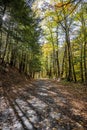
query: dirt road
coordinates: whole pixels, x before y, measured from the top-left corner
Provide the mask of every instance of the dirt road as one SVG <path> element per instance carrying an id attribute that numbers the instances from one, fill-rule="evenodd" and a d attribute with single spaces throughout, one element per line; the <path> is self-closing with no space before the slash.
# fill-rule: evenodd
<path id="1" fill-rule="evenodd" d="M 9 87 L 9 83 L 7 86 L 0 87 L 0 130 L 87 130 L 87 106 L 86 108 L 87 103 L 86 101 L 80 100 L 73 96 L 73 94 L 68 92 L 67 90 L 63 90 L 61 84 L 57 84 L 49 80 L 36 80 L 34 81 L 29 82 L 31 83 L 27 83 L 20 85 L 13 85 Z"/>

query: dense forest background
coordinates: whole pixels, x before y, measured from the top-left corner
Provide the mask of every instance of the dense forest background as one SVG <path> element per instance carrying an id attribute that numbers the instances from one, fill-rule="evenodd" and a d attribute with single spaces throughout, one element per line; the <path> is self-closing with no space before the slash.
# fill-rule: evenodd
<path id="1" fill-rule="evenodd" d="M 39 77 L 46 78 L 50 78 L 65 79 L 68 81 L 73 81 L 78 82 L 76 81 L 87 83 L 87 4 L 86 0 L 43 0 L 45 1 L 37 0 L 33 0 L 35 1 L 30 0 L 28 1 L 22 0 L 16 1 L 18 0 L 0 0 L 0 60 L 1 64 L 5 65 L 5 66 L 9 64 L 11 67 L 15 67 L 22 73 L 24 73 L 30 77 L 34 78 L 34 77 L 38 78 Z"/>

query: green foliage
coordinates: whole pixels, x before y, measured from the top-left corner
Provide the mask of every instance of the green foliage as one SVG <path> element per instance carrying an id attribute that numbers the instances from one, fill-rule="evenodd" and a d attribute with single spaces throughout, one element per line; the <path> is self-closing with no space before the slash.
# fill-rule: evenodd
<path id="1" fill-rule="evenodd" d="M 40 60 L 40 55 L 39 57 L 40 51 L 40 45 L 38 41 L 39 41 L 40 30 L 41 30 L 38 24 L 38 18 L 35 18 L 35 15 L 30 7 L 27 5 L 25 0 L 21 0 L 17 1 L 18 0 L 10 1 L 11 0 L 5 1 L 6 0 L 2 1 L 2 5 L 1 5 L 4 11 L 2 19 L 5 15 L 6 17 L 3 22 L 3 18 L 2 20 L 1 29 L 2 27 L 0 34 L 1 32 L 1 38 L 0 42 L 3 42 L 3 45 L 0 46 L 0 50 L 4 50 L 0 55 L 1 59 L 2 57 L 4 62 L 9 62 L 9 65 L 10 63 L 12 67 L 13 65 L 16 67 L 20 70 L 20 72 L 22 71 L 28 74 L 32 72 L 34 73 L 38 71 L 40 71 L 40 65 L 41 67 Z M 6 7 L 5 10 L 4 9 L 4 7 Z M 29 68 L 30 66 L 31 70 Z"/>
<path id="2" fill-rule="evenodd" d="M 65 0 L 67 1 L 61 0 L 60 1 L 54 0 L 56 1 L 52 0 L 51 1 L 49 5 L 49 9 L 46 10 L 44 14 L 44 18 L 45 18 L 42 23 L 43 26 L 44 24 L 44 27 L 42 26 L 44 33 L 45 44 L 44 44 L 42 48 L 44 48 L 43 51 L 43 59 L 42 63 L 43 63 L 42 71 L 45 71 L 42 73 L 46 73 L 43 75 L 46 75 L 47 71 L 50 71 L 52 75 L 54 78 L 53 74 L 56 77 L 58 77 L 57 72 L 60 71 L 61 75 L 60 77 L 62 78 L 69 79 L 71 75 L 71 80 L 76 81 L 74 82 L 81 80 L 82 82 L 85 81 L 86 83 L 87 79 L 87 26 L 86 22 L 87 16 L 87 3 L 83 1 L 71 1 Z M 50 49 L 49 50 L 49 45 L 52 48 Z M 59 67 L 58 65 L 59 63 Z"/>

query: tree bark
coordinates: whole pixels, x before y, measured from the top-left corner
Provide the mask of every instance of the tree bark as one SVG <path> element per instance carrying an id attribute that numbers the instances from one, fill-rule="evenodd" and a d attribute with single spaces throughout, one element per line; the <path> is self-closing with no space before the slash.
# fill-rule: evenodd
<path id="1" fill-rule="evenodd" d="M 57 78 L 60 78 L 60 69 L 59 56 L 59 47 L 58 34 L 58 25 L 57 28 L 56 35 L 58 36 L 56 38 L 57 42 L 56 40 L 57 47 L 56 56 L 57 68 Z"/>
<path id="2" fill-rule="evenodd" d="M 68 71 L 68 75 L 67 79 L 68 81 L 72 81 L 72 68 L 71 55 L 71 47 L 69 34 L 69 30 L 67 26 L 67 23 L 66 26 L 66 36 L 65 34 L 67 46 L 68 52 L 68 68 L 69 66 Z"/>
<path id="3" fill-rule="evenodd" d="M 67 46 L 65 44 L 64 56 L 63 55 L 62 66 L 61 73 L 61 77 L 63 77 L 64 71 L 64 64 L 66 64 L 65 66 L 66 74 L 66 78 L 67 76 Z"/>
<path id="4" fill-rule="evenodd" d="M 81 42 L 81 46 L 80 59 L 80 65 L 81 77 L 81 81 L 84 82 L 83 69 L 83 46 Z"/>
<path id="5" fill-rule="evenodd" d="M 2 64 L 4 61 L 7 49 L 9 38 L 9 32 L 7 32 L 7 36 L 6 41 L 5 48 L 2 59 Z"/>

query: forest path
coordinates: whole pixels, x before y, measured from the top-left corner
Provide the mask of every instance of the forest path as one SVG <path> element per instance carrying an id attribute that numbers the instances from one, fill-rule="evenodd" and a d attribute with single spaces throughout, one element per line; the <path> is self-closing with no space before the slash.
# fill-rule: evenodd
<path id="1" fill-rule="evenodd" d="M 0 88 L 0 130 L 87 130 L 87 102 L 82 100 L 77 99 L 77 97 L 73 96 L 73 93 L 68 92 L 66 88 L 60 84 L 49 80 L 35 80 L 28 83 L 27 83 L 20 85 L 15 85 L 13 84 L 10 88 L 8 83 L 8 85 Z"/>

